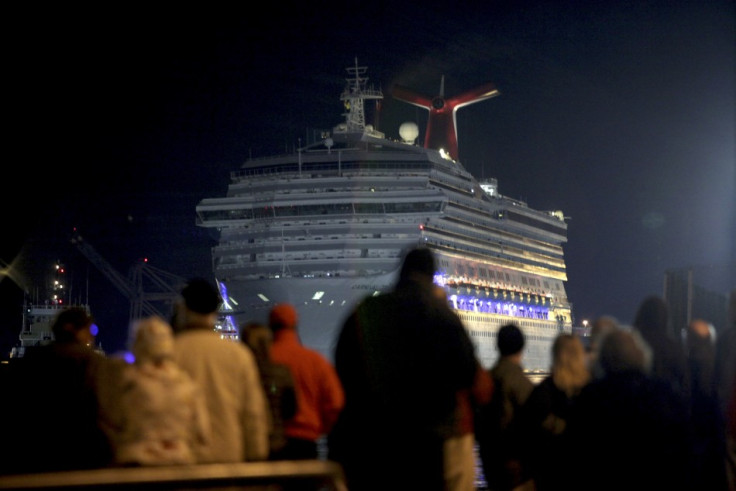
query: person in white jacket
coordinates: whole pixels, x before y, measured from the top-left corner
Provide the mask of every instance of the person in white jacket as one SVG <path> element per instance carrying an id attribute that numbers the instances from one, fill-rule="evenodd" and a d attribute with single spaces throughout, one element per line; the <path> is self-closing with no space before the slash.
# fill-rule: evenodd
<path id="1" fill-rule="evenodd" d="M 203 278 L 196 278 L 189 281 L 181 293 L 181 300 L 176 306 L 173 323 L 175 333 L 175 361 L 199 384 L 205 395 L 212 432 L 211 445 L 197 448 L 197 463 L 218 463 L 267 460 L 269 453 L 270 422 L 268 405 L 255 358 L 251 350 L 242 343 L 222 339 L 214 329 L 221 300 L 219 293 L 213 284 Z"/>
<path id="2" fill-rule="evenodd" d="M 135 359 L 132 364 L 121 364 L 113 402 L 105 411 L 108 432 L 113 448 L 113 462 L 117 466 L 191 464 L 196 462 L 197 447 L 207 448 L 211 443 L 211 433 L 208 413 L 203 394 L 198 384 L 174 362 L 174 336 L 170 325 L 160 317 L 154 316 L 139 321 L 134 327 L 134 339 L 132 350 Z"/>

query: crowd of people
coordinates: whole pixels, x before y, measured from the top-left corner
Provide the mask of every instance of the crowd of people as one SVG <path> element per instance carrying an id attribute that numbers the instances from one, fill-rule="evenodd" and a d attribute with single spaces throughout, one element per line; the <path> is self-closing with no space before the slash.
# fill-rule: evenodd
<path id="1" fill-rule="evenodd" d="M 729 324 L 717 330 L 706 319 L 693 319 L 680 337 L 670 334 L 667 304 L 658 296 L 644 298 L 630 327 L 605 314 L 594 321 L 588 339 L 560 331 L 553 343 L 550 373 L 536 384 L 524 372 L 525 335 L 517 323 L 502 325 L 497 334 L 498 359 L 492 367 L 482 368 L 469 335 L 432 280 L 437 267 L 431 250 L 419 247 L 406 253 L 393 291 L 361 300 L 344 322 L 335 343 L 334 362 L 299 342 L 299 312 L 292 304 L 275 304 L 265 325 L 250 321 L 241 325 L 241 343 L 221 339 L 215 328 L 221 299 L 214 283 L 195 277 L 184 287 L 170 319 L 149 316 L 133 324 L 131 342 L 134 362 L 94 351 L 93 318 L 86 310 L 72 307 L 60 312 L 53 325 L 54 342 L 30 349 L 3 372 L 3 417 L 8 426 L 6 455 L 0 461 L 0 473 L 9 474 L 95 468 L 329 458 L 342 466 L 350 490 L 473 491 L 479 481 L 476 459 L 480 460 L 483 478 L 489 490 L 628 489 L 734 490 L 736 482 L 736 290 L 730 296 Z"/>

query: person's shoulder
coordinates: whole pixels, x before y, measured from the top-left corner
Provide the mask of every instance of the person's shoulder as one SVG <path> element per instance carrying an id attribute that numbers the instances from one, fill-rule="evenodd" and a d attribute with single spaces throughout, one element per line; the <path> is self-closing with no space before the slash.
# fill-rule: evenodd
<path id="1" fill-rule="evenodd" d="M 324 368 L 328 366 L 331 368 L 332 364 L 327 357 L 320 352 L 310 347 L 302 346 L 303 353 L 305 354 L 305 357 L 309 359 L 312 363 L 320 366 Z"/>
<path id="2" fill-rule="evenodd" d="M 228 340 L 223 340 L 216 332 L 204 329 L 186 329 L 176 333 L 174 337 L 174 342 L 175 346 L 184 346 L 188 345 L 199 346 L 208 346 L 210 345 L 219 346 L 220 343 L 224 344 L 228 344 Z"/>

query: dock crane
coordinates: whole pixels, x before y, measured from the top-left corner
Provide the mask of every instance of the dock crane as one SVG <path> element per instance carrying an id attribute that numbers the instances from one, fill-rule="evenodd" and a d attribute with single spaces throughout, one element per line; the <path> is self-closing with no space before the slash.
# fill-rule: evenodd
<path id="1" fill-rule="evenodd" d="M 145 260 L 141 260 L 132 266 L 127 278 L 120 273 L 106 260 L 75 230 L 70 240 L 79 250 L 101 273 L 106 276 L 123 295 L 130 300 L 130 313 L 129 322 L 145 316 L 156 315 L 166 318 L 170 316 L 173 304 L 186 282 L 183 278 L 154 267 Z"/>
<path id="2" fill-rule="evenodd" d="M 117 287 L 120 292 L 131 301 L 130 306 L 129 323 L 144 316 L 156 315 L 168 319 L 173 311 L 173 305 L 186 283 L 186 279 L 152 266 L 145 260 L 137 261 L 131 269 L 127 278 L 120 273 L 75 231 L 70 240 L 90 262 Z M 233 316 L 235 312 L 228 302 L 223 302 L 215 328 L 223 339 L 239 340 L 237 325 Z M 223 287 L 218 281 L 218 286 L 222 291 Z M 222 294 L 223 298 L 227 298 L 227 294 Z"/>

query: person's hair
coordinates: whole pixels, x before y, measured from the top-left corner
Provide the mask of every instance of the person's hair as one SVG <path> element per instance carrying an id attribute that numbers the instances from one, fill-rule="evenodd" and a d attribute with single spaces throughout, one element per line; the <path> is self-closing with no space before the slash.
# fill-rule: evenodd
<path id="1" fill-rule="evenodd" d="M 417 247 L 409 250 L 404 256 L 399 276 L 398 284 L 403 284 L 407 282 L 414 281 L 419 277 L 422 277 L 430 282 L 432 281 L 436 269 L 436 265 L 434 255 L 431 250 L 425 247 Z"/>
<path id="2" fill-rule="evenodd" d="M 646 342 L 636 330 L 625 329 L 619 329 L 606 336 L 601 346 L 598 362 L 605 375 L 635 371 L 647 374 L 650 373 L 652 362 L 652 351 Z"/>
<path id="3" fill-rule="evenodd" d="M 591 352 L 595 352 L 599 351 L 601 343 L 604 337 L 611 332 L 619 328 L 618 320 L 614 317 L 609 315 L 603 315 L 596 318 L 593 322 L 590 333 L 589 348 Z"/>
<path id="4" fill-rule="evenodd" d="M 642 335 L 646 339 L 651 341 L 651 338 L 659 336 L 666 336 L 668 332 L 668 308 L 666 302 L 661 298 L 657 296 L 649 296 L 644 299 L 639 306 L 636 313 L 633 325 Z"/>
<path id="5" fill-rule="evenodd" d="M 274 333 L 282 329 L 296 329 L 298 322 L 298 313 L 293 305 L 286 303 L 282 303 L 274 306 L 269 313 L 269 327 Z"/>
<path id="6" fill-rule="evenodd" d="M 221 297 L 216 287 L 209 281 L 203 278 L 192 278 L 183 289 L 181 293 L 186 308 L 198 314 L 210 314 L 215 312 L 219 309 L 221 302 Z"/>
<path id="7" fill-rule="evenodd" d="M 134 324 L 134 339 L 132 347 L 132 352 L 135 357 L 137 363 L 150 362 L 156 363 L 173 357 L 174 351 L 174 340 L 172 328 L 163 318 L 154 315 L 140 320 Z"/>
<path id="8" fill-rule="evenodd" d="M 240 338 L 242 342 L 252 350 L 255 356 L 257 363 L 262 370 L 270 361 L 270 348 L 272 341 L 272 333 L 269 327 L 259 322 L 251 321 L 242 325 L 240 331 Z"/>
<path id="9" fill-rule="evenodd" d="M 90 327 L 94 321 L 93 317 L 83 307 L 68 307 L 61 311 L 56 317 L 52 325 L 52 330 L 55 340 L 59 342 L 69 342 L 75 340 L 77 332 Z"/>
<path id="10" fill-rule="evenodd" d="M 498 331 L 497 340 L 497 347 L 502 357 L 515 354 L 521 352 L 524 347 L 525 339 L 522 330 L 515 324 L 511 323 L 502 326 Z"/>
<path id="11" fill-rule="evenodd" d="M 553 381 L 556 387 L 565 392 L 568 397 L 575 395 L 590 379 L 590 373 L 588 369 L 586 361 L 585 350 L 581 340 L 577 336 L 567 333 L 562 333 L 558 335 L 553 344 L 552 351 L 552 365 L 551 369 Z"/>

